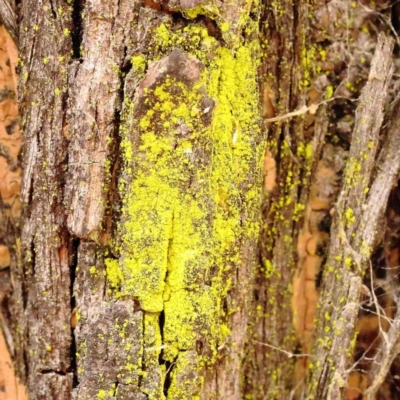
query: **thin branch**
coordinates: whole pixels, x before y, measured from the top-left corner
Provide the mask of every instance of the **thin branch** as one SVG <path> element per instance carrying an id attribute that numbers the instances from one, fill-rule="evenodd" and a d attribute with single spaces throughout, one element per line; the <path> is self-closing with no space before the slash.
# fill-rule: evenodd
<path id="1" fill-rule="evenodd" d="M 373 262 L 369 261 L 370 269 L 370 275 L 371 289 L 372 287 L 371 293 L 376 310 L 378 318 L 379 329 L 381 333 L 382 333 L 385 340 L 387 343 L 387 336 L 384 332 L 381 325 L 381 315 L 380 310 L 381 308 L 375 293 L 374 287 L 373 276 L 373 272 L 372 263 Z"/>
<path id="2" fill-rule="evenodd" d="M 287 355 L 289 357 L 287 358 L 302 357 L 313 357 L 313 355 L 311 354 L 295 354 L 286 350 L 276 347 L 267 343 L 260 342 L 256 340 L 253 341 L 253 342 L 263 346 L 268 347 L 275 350 L 283 353 Z"/>
<path id="3" fill-rule="evenodd" d="M 364 394 L 366 395 L 368 400 L 373 400 L 376 398 L 376 394 L 387 375 L 394 360 L 400 352 L 400 308 L 399 306 L 394 320 L 389 330 L 386 334 L 388 338 L 384 341 L 381 341 L 376 358 L 370 370 L 370 375 L 374 378 L 371 384 Z"/>

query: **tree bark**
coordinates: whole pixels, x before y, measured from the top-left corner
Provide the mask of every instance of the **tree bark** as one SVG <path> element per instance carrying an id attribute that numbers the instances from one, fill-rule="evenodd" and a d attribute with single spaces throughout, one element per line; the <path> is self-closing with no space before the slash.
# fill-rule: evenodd
<path id="1" fill-rule="evenodd" d="M 272 3 L 240 0 L 233 3 L 191 0 L 104 0 L 22 0 L 17 13 L 19 57 L 19 101 L 24 141 L 21 197 L 24 207 L 20 248 L 14 245 L 10 274 L 13 290 L 6 320 L 15 346 L 14 363 L 32 399 L 233 399 L 352 398 L 350 376 L 369 377 L 370 390 L 358 383 L 357 391 L 376 394 L 395 357 L 387 358 L 388 342 L 379 341 L 387 331 L 396 352 L 396 313 L 388 315 L 388 325 L 376 332 L 376 363 L 363 372 L 352 369 L 359 336 L 368 330 L 357 323 L 366 271 L 376 280 L 375 251 L 382 248 L 383 227 L 390 225 L 387 201 L 398 176 L 397 113 L 385 113 L 398 88 L 392 60 L 392 40 L 375 32 L 397 29 L 386 12 L 378 3 L 374 14 L 368 7 L 345 0 L 330 3 L 302 1 Z M 0 5 L 0 18 L 13 30 Z M 396 244 L 387 251 L 394 254 L 400 247 Z M 369 293 L 378 291 L 374 281 Z"/>
<path id="2" fill-rule="evenodd" d="M 146 5 L 131 1 L 57 3 L 25 1 L 21 9 L 34 15 L 20 31 L 22 110 L 25 133 L 23 199 L 28 205 L 23 231 L 26 269 L 26 351 L 29 390 L 31 399 L 66 398 L 195 398 L 213 393 L 218 398 L 240 398 L 240 374 L 251 297 L 248 292 L 253 280 L 258 235 L 261 179 L 260 163 L 266 144 L 256 94 L 260 50 L 257 36 L 259 5 L 238 3 L 233 7 L 216 9 L 190 4 Z"/>

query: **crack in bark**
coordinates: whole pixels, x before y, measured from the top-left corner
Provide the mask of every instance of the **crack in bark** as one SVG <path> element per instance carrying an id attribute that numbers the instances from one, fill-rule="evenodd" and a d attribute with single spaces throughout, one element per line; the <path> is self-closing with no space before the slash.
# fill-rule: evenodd
<path id="1" fill-rule="evenodd" d="M 170 10 L 166 4 L 152 0 L 143 0 L 142 3 L 142 7 L 146 8 L 150 8 L 155 10 L 161 13 L 163 13 L 171 15 L 177 14 L 181 14 L 181 12 L 177 11 Z"/>
<path id="2" fill-rule="evenodd" d="M 68 372 L 61 371 L 57 370 L 49 369 L 45 369 L 43 370 L 39 370 L 38 373 L 43 375 L 50 374 L 55 374 L 60 376 L 64 376 L 68 375 Z"/>
<path id="3" fill-rule="evenodd" d="M 174 359 L 173 363 L 163 359 L 163 355 L 164 351 L 162 347 L 159 356 L 159 365 L 166 365 L 167 370 L 163 384 L 163 392 L 166 397 L 168 397 L 168 390 L 171 385 L 171 378 L 170 374 L 176 362 L 178 356 Z M 173 239 L 174 221 L 174 213 L 172 214 L 171 231 L 171 235 L 168 241 L 167 255 L 166 260 L 167 258 L 167 268 L 164 280 L 164 293 L 165 291 L 165 286 L 168 285 L 167 281 L 169 273 L 168 267 L 170 260 L 171 248 Z M 163 310 L 160 314 L 159 321 L 160 333 L 162 346 L 165 346 L 164 340 L 165 316 L 165 311 Z"/>
<path id="4" fill-rule="evenodd" d="M 26 348 L 26 346 L 23 350 L 23 356 L 24 374 L 24 380 L 27 381 L 29 376 L 29 365 L 28 356 L 28 352 Z"/>
<path id="5" fill-rule="evenodd" d="M 161 340 L 162 346 L 164 343 L 164 335 L 165 317 L 165 312 L 164 310 L 160 312 L 159 319 L 159 323 Z M 160 366 L 165 364 L 166 362 L 163 358 L 163 349 L 161 349 L 159 356 L 159 364 Z"/>
<path id="6" fill-rule="evenodd" d="M 117 380 L 114 382 L 115 388 L 113 395 L 114 396 L 116 396 L 119 384 L 119 381 L 117 377 Z"/>
<path id="7" fill-rule="evenodd" d="M 71 248 L 71 253 L 70 278 L 70 298 L 71 314 L 76 306 L 76 301 L 74 293 L 74 285 L 76 278 L 76 272 L 78 264 L 78 252 L 80 243 L 80 239 L 74 238 L 76 239 L 72 239 Z M 79 384 L 78 376 L 77 371 L 77 363 L 76 354 L 77 352 L 76 339 L 73 326 L 71 329 L 71 334 L 70 357 L 70 365 L 68 369 L 69 372 L 73 373 L 73 388 L 76 388 Z"/>
<path id="8" fill-rule="evenodd" d="M 28 274 L 27 275 L 35 276 L 36 254 L 35 244 L 33 238 L 31 238 L 30 248 L 30 252 L 29 256 L 30 260 L 30 270 Z M 27 282 L 25 278 L 22 281 L 22 292 L 23 308 L 26 312 L 28 306 L 28 302 L 29 282 Z M 29 330 L 29 327 L 27 327 L 27 330 Z M 26 270 L 25 273 L 27 272 Z"/>
<path id="9" fill-rule="evenodd" d="M 140 359 L 139 371 L 145 372 L 144 353 L 144 345 L 142 344 L 140 352 L 140 356 L 139 361 Z M 143 373 L 138 375 L 138 388 L 142 394 L 146 395 L 148 399 L 149 395 L 147 393 L 142 390 L 143 377 Z M 142 325 L 142 336 L 144 339 L 145 335 L 145 315 L 144 317 L 145 312 L 143 310 Z"/>
<path id="10" fill-rule="evenodd" d="M 80 60 L 80 62 L 83 62 L 81 55 L 81 49 L 83 30 L 82 12 L 86 1 L 84 0 L 74 0 L 73 4 L 72 19 L 74 27 L 72 33 L 72 44 L 73 54 L 72 58 Z"/>
<path id="11" fill-rule="evenodd" d="M 53 0 L 50 0 L 50 6 L 52 14 L 55 20 L 56 18 L 57 20 L 57 15 L 54 5 Z"/>
<path id="12" fill-rule="evenodd" d="M 164 362 L 167 369 L 163 385 L 163 392 L 166 398 L 168 398 L 168 391 L 172 383 L 172 373 L 176 365 L 179 355 L 179 353 L 174 359 L 172 362 L 168 361 Z"/>

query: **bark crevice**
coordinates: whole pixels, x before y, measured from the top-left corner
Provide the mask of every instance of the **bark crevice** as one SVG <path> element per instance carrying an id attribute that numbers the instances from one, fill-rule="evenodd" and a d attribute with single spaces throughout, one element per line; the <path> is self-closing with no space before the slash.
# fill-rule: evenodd
<path id="1" fill-rule="evenodd" d="M 76 280 L 76 276 L 78 265 L 78 255 L 80 243 L 80 238 L 76 238 L 71 240 L 71 253 L 70 257 L 71 261 L 70 268 L 70 295 L 71 317 L 76 311 L 76 299 L 74 291 L 74 285 Z M 70 355 L 70 365 L 67 371 L 73 373 L 73 380 L 72 387 L 75 388 L 79 385 L 77 370 L 77 349 L 75 333 L 74 330 L 76 328 L 74 327 L 71 320 L 71 332 Z"/>
<path id="2" fill-rule="evenodd" d="M 80 62 L 83 62 L 81 51 L 82 40 L 83 34 L 83 21 L 82 14 L 86 0 L 73 0 L 72 21 L 73 21 L 72 42 L 72 46 L 73 54 L 72 58 L 80 60 Z"/>

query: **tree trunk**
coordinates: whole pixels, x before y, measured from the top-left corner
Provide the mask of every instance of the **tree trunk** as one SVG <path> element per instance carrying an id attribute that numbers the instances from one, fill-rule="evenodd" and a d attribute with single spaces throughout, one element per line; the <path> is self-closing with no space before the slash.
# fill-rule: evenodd
<path id="1" fill-rule="evenodd" d="M 221 398 L 240 398 L 240 371 L 251 296 L 248 292 L 254 272 L 258 234 L 261 181 L 260 165 L 265 146 L 265 131 L 261 129 L 256 76 L 261 52 L 257 41 L 259 6 L 244 3 L 210 12 L 210 17 L 203 16 L 204 9 L 193 4 L 160 6 L 129 1 L 88 2 L 81 4 L 23 2 L 22 12 L 38 16 L 27 21 L 21 35 L 20 50 L 24 65 L 21 72 L 23 93 L 21 101 L 26 140 L 22 197 L 30 205 L 22 236 L 29 263 L 26 304 L 29 387 L 31 398 L 108 398 L 199 398 L 203 388 Z M 75 322 L 70 329 L 71 311 Z"/>
<path id="2" fill-rule="evenodd" d="M 1 20 L 19 41 L 19 100 L 23 134 L 21 199 L 24 205 L 22 229 L 6 235 L 12 258 L 8 275 L 13 291 L 3 309 L 16 370 L 27 386 L 30 399 L 301 399 L 352 399 L 363 393 L 371 399 L 388 392 L 394 400 L 400 391 L 387 373 L 396 374 L 396 354 L 400 351 L 396 305 L 397 276 L 389 272 L 399 265 L 397 233 L 396 182 L 400 168 L 396 61 L 392 63 L 393 40 L 387 37 L 398 28 L 397 6 L 365 5 L 345 1 L 308 3 L 302 0 L 273 3 L 239 0 L 232 3 L 191 0 L 103 0 L 22 0 L 17 8 L 5 1 L 18 17 L 0 11 Z M 384 268 L 376 260 L 378 253 L 384 255 Z M 384 283 L 384 296 L 378 293 Z"/>

